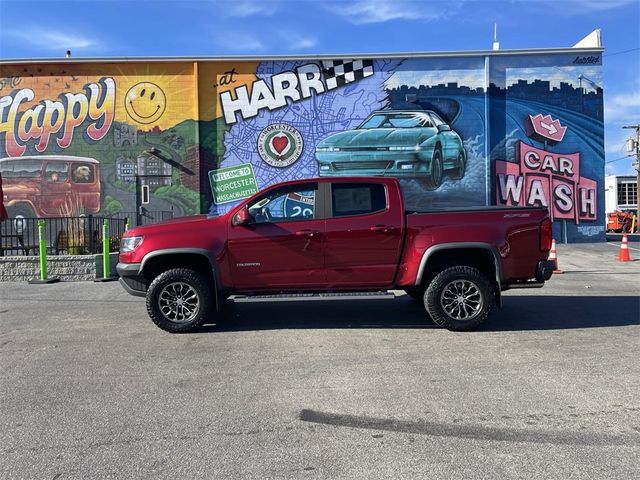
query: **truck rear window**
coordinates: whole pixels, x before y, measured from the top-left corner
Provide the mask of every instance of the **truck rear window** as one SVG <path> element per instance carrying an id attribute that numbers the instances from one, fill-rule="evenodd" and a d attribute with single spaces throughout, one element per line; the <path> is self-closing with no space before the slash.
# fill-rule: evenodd
<path id="1" fill-rule="evenodd" d="M 352 183 L 339 183 L 332 185 L 332 210 L 334 218 L 335 217 L 371 214 L 386 209 L 386 197 L 384 185 L 380 184 Z"/>

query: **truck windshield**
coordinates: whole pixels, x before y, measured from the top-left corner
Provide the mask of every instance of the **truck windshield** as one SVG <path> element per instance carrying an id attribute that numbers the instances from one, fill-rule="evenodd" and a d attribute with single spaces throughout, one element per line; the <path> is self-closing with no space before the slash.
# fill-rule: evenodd
<path id="1" fill-rule="evenodd" d="M 432 126 L 431 120 L 427 114 L 419 112 L 414 113 L 404 113 L 374 114 L 359 126 L 358 129 L 391 128 L 405 128 L 428 127 Z"/>

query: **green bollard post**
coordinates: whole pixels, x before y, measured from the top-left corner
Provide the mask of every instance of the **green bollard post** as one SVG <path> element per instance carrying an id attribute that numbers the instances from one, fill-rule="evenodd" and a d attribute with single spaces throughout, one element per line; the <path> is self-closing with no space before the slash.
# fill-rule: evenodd
<path id="1" fill-rule="evenodd" d="M 38 220 L 39 253 L 40 279 L 34 279 L 29 281 L 30 284 L 34 284 L 53 283 L 59 281 L 59 278 L 48 278 L 47 263 L 46 252 L 45 229 L 45 220 L 42 219 Z"/>
<path id="2" fill-rule="evenodd" d="M 95 280 L 98 282 L 112 281 L 116 278 L 112 278 L 110 274 L 110 270 L 109 239 L 109 221 L 106 217 L 103 221 L 102 238 L 103 251 L 102 252 L 103 277 Z"/>
<path id="3" fill-rule="evenodd" d="M 48 276 L 47 268 L 46 255 L 46 245 L 44 237 L 45 235 L 45 221 L 41 219 L 42 220 L 38 220 L 39 249 L 40 265 L 40 281 L 46 281 Z"/>
<path id="4" fill-rule="evenodd" d="M 103 277 L 107 278 L 110 277 L 109 252 L 109 221 L 105 218 L 103 222 Z"/>

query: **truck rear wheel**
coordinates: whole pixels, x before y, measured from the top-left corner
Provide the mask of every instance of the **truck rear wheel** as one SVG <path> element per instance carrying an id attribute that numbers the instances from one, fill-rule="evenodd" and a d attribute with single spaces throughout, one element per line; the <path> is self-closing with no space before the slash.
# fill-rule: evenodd
<path id="1" fill-rule="evenodd" d="M 154 323 L 163 330 L 174 333 L 184 333 L 193 331 L 201 326 L 213 311 L 213 300 L 210 283 L 205 276 L 193 270 L 182 268 L 177 268 L 163 272 L 155 278 L 149 287 L 146 297 L 146 304 L 148 313 Z"/>
<path id="2" fill-rule="evenodd" d="M 494 301 L 494 288 L 489 280 L 478 269 L 467 266 L 454 266 L 446 269 L 436 275 L 427 288 L 424 299 L 425 308 L 435 323 L 440 326 L 453 331 L 465 331 L 474 329 L 486 320 L 493 307 Z"/>

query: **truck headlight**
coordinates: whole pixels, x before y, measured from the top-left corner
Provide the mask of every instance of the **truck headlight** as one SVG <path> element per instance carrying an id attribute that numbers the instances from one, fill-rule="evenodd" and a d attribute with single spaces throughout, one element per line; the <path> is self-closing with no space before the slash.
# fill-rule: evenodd
<path id="1" fill-rule="evenodd" d="M 121 240 L 120 253 L 125 253 L 130 252 L 134 250 L 141 244 L 143 240 L 143 236 L 131 236 L 127 237 L 123 237 Z"/>
<path id="2" fill-rule="evenodd" d="M 320 167 L 319 167 L 321 171 L 326 171 L 330 170 L 330 166 L 328 165 L 320 165 Z"/>
<path id="3" fill-rule="evenodd" d="M 407 170 L 415 168 L 413 164 L 406 163 L 404 164 L 399 165 L 399 168 L 402 170 Z"/>

